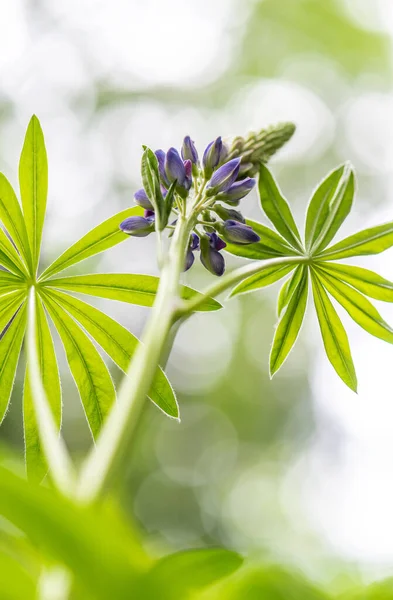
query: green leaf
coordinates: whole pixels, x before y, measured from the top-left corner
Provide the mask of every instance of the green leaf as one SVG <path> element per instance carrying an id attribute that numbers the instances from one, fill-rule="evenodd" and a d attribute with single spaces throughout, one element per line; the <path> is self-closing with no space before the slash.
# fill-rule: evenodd
<path id="1" fill-rule="evenodd" d="M 0 424 L 2 421 L 7 411 L 14 383 L 17 365 L 25 332 L 26 324 L 26 307 L 24 304 L 19 310 L 1 339 L 0 348 Z"/>
<path id="2" fill-rule="evenodd" d="M 138 344 L 139 340 L 120 324 L 98 309 L 82 301 L 67 294 L 57 291 L 48 289 L 45 293 L 58 303 L 76 319 L 122 370 L 126 372 Z M 150 399 L 162 410 L 168 415 L 175 418 L 179 418 L 179 409 L 173 389 L 164 372 L 159 367 L 149 394 Z"/>
<path id="3" fill-rule="evenodd" d="M 96 274 L 68 277 L 53 279 L 43 282 L 43 286 L 48 287 L 52 287 L 75 292 L 149 307 L 153 306 L 159 283 L 159 278 L 154 276 L 137 274 L 128 274 Z M 222 306 L 219 302 L 212 298 L 207 297 L 198 310 L 203 311 L 219 310 Z M 183 300 L 202 296 L 202 294 L 191 288 L 186 286 L 181 286 Z"/>
<path id="4" fill-rule="evenodd" d="M 260 168 L 258 187 L 262 208 L 279 233 L 297 250 L 302 251 L 302 246 L 299 233 L 288 204 L 282 195 L 272 175 L 266 166 L 263 163 Z"/>
<path id="5" fill-rule="evenodd" d="M 370 270 L 354 266 L 336 263 L 327 262 L 318 264 L 319 268 L 330 273 L 337 278 L 349 284 L 366 295 L 375 299 L 387 302 L 393 302 L 393 283 Z"/>
<path id="6" fill-rule="evenodd" d="M 277 307 L 277 312 L 279 318 L 282 312 L 289 302 L 295 289 L 296 289 L 303 275 L 304 265 L 298 265 L 295 271 L 291 277 L 284 283 L 279 293 Z"/>
<path id="7" fill-rule="evenodd" d="M 37 351 L 41 376 L 45 392 L 57 426 L 60 431 L 62 410 L 61 399 L 61 386 L 54 344 L 42 303 L 39 299 L 36 304 L 36 329 Z M 23 402 L 25 453 L 27 476 L 40 482 L 44 477 L 47 471 L 47 465 L 44 453 L 42 449 L 29 379 L 28 369 L 26 369 Z"/>
<path id="8" fill-rule="evenodd" d="M 16 275 L 25 278 L 28 274 L 28 270 L 21 258 L 18 252 L 13 244 L 2 229 L 0 227 L 0 265 L 1 265 Z"/>
<path id="9" fill-rule="evenodd" d="M 60 495 L 47 488 L 29 483 L 0 465 L 0 514 L 24 533 L 39 548 L 47 562 L 57 561 L 69 568 L 77 583 L 83 587 L 82 598 L 127 600 L 131 598 L 144 598 L 140 594 L 139 581 L 142 569 L 138 564 L 138 557 L 133 561 L 130 555 L 130 543 L 129 536 L 122 536 L 105 513 L 102 506 L 82 507 L 70 502 Z M 122 529 L 127 530 L 126 522 Z M 29 596 L 20 599 L 29 600 Z M 139 553 L 144 554 L 141 547 Z"/>
<path id="10" fill-rule="evenodd" d="M 328 176 L 319 186 L 315 192 L 310 202 L 307 213 L 305 234 L 306 246 L 307 249 L 316 252 L 326 247 L 328 243 L 332 240 L 336 233 L 351 210 L 354 193 L 354 174 L 349 165 L 343 165 L 332 172 Z"/>
<path id="11" fill-rule="evenodd" d="M 19 164 L 19 177 L 21 197 L 24 215 L 30 246 L 34 268 L 37 267 L 39 259 L 43 227 L 45 218 L 48 186 L 48 168 L 47 157 L 43 133 L 38 118 L 34 115 L 31 119 L 27 130 Z"/>
<path id="12" fill-rule="evenodd" d="M 232 290 L 230 297 L 240 294 L 251 292 L 263 288 L 272 284 L 284 277 L 294 269 L 295 265 L 292 263 L 288 265 L 279 265 L 270 267 L 244 280 Z"/>
<path id="13" fill-rule="evenodd" d="M 36 597 L 36 586 L 30 574 L 21 561 L 16 559 L 20 557 L 13 557 L 13 552 L 7 553 L 0 551 L 0 585 L 2 600 L 28 600 Z"/>
<path id="14" fill-rule="evenodd" d="M 285 240 L 281 236 L 271 229 L 260 223 L 247 219 L 246 223 L 260 236 L 261 240 L 256 243 L 245 245 L 233 244 L 227 243 L 225 251 L 237 256 L 254 260 L 262 260 L 282 256 L 290 256 L 297 255 L 297 251 L 290 247 Z"/>
<path id="15" fill-rule="evenodd" d="M 393 330 L 383 319 L 375 307 L 361 294 L 354 289 L 321 269 L 317 269 L 319 278 L 327 290 L 345 309 L 355 322 L 372 335 L 393 344 Z"/>
<path id="16" fill-rule="evenodd" d="M 312 270 L 312 282 L 314 301 L 323 341 L 327 356 L 332 365 L 339 376 L 349 388 L 356 392 L 357 390 L 357 380 L 350 349 L 347 334 L 335 309 L 319 280 L 316 272 Z"/>
<path id="17" fill-rule="evenodd" d="M 69 366 L 77 387 L 93 437 L 96 439 L 108 413 L 116 398 L 115 389 L 109 371 L 94 345 L 84 332 L 62 307 L 52 301 L 45 294 L 44 303 L 63 343 Z"/>
<path id="18" fill-rule="evenodd" d="M 32 261 L 27 231 L 24 219 L 20 205 L 12 187 L 4 175 L 0 172 L 0 218 L 11 237 L 18 250 L 29 267 L 32 267 Z"/>
<path id="19" fill-rule="evenodd" d="M 238 553 L 219 548 L 207 548 L 203 549 L 191 550 L 178 552 L 165 557 L 157 562 L 146 576 L 150 579 L 155 594 L 150 597 L 163 599 L 188 598 L 190 593 L 202 589 L 235 572 L 243 564 L 243 559 Z"/>
<path id="20" fill-rule="evenodd" d="M 128 236 L 119 229 L 120 223 L 127 218 L 133 216 L 143 215 L 143 210 L 139 207 L 133 207 L 120 212 L 100 224 L 89 232 L 69 248 L 44 271 L 40 277 L 41 281 L 50 277 L 57 273 L 66 269 L 73 265 L 108 249 L 126 240 Z"/>
<path id="21" fill-rule="evenodd" d="M 6 271 L 0 270 L 0 297 L 9 292 L 26 289 L 26 281 L 18 276 Z"/>
<path id="22" fill-rule="evenodd" d="M 308 271 L 304 270 L 302 277 L 290 300 L 287 308 L 279 322 L 276 330 L 270 355 L 270 373 L 272 377 L 278 370 L 286 359 L 296 340 L 302 324 L 306 308 L 308 291 Z"/>
<path id="23" fill-rule="evenodd" d="M 317 257 L 323 260 L 333 260 L 342 259 L 354 256 L 368 255 L 372 255 L 380 253 L 393 246 L 393 221 L 385 224 L 366 229 L 348 237 L 334 245 L 328 248 Z"/>

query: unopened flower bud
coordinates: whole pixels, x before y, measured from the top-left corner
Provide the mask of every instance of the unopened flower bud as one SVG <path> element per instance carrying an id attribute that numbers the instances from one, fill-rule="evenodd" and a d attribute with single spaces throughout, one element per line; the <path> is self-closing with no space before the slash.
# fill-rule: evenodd
<path id="1" fill-rule="evenodd" d="M 122 231 L 127 234 L 132 236 L 139 237 L 145 237 L 154 231 L 154 216 L 146 218 L 139 216 L 134 216 L 126 219 L 119 226 Z"/>
<path id="2" fill-rule="evenodd" d="M 187 251 L 185 264 L 184 269 L 184 271 L 188 271 L 192 266 L 194 264 L 195 258 L 193 251 L 192 251 L 190 247 Z"/>
<path id="3" fill-rule="evenodd" d="M 215 169 L 219 163 L 222 149 L 222 140 L 220 136 L 216 140 L 211 142 L 206 148 L 204 153 L 202 163 L 203 161 L 204 172 L 206 177 L 210 177 Z"/>
<path id="4" fill-rule="evenodd" d="M 233 209 L 227 208 L 219 204 L 215 204 L 214 206 L 214 210 L 219 217 L 225 221 L 228 220 L 233 220 L 237 221 L 241 223 L 245 223 L 245 219 L 242 214 L 238 211 Z"/>
<path id="5" fill-rule="evenodd" d="M 260 241 L 260 236 L 254 232 L 252 228 L 249 226 L 234 220 L 226 220 L 222 226 L 222 235 L 228 242 L 236 244 L 251 244 Z"/>
<path id="6" fill-rule="evenodd" d="M 166 187 L 169 187 L 169 182 L 165 172 L 165 165 L 166 153 L 161 149 L 155 150 L 155 154 L 158 162 L 159 172 L 162 184 Z"/>
<path id="7" fill-rule="evenodd" d="M 186 136 L 184 139 L 181 151 L 181 153 L 183 160 L 190 160 L 192 164 L 197 165 L 198 163 L 198 153 L 194 143 L 191 139 L 190 136 Z"/>
<path id="8" fill-rule="evenodd" d="M 218 194 L 217 199 L 233 206 L 237 206 L 240 200 L 244 197 L 252 190 L 256 183 L 256 179 L 247 177 L 246 179 L 240 181 L 236 181 L 224 192 Z"/>
<path id="9" fill-rule="evenodd" d="M 192 182 L 192 169 L 193 165 L 191 161 L 191 160 L 188 159 L 184 161 L 184 166 L 186 175 L 185 180 L 183 185 L 184 187 L 187 191 L 191 188 Z"/>
<path id="10" fill-rule="evenodd" d="M 134 199 L 136 204 L 137 204 L 146 210 L 153 210 L 153 206 L 150 201 L 147 195 L 145 190 L 143 188 L 134 193 Z"/>
<path id="11" fill-rule="evenodd" d="M 223 193 L 227 191 L 231 186 L 235 182 L 239 172 L 240 159 L 236 158 L 229 161 L 217 169 L 214 173 L 209 183 L 208 184 L 208 188 L 210 188 L 210 193 Z"/>
<path id="12" fill-rule="evenodd" d="M 198 250 L 200 246 L 200 242 L 199 237 L 196 233 L 193 232 L 190 237 L 189 248 L 193 251 Z"/>
<path id="13" fill-rule="evenodd" d="M 184 164 L 177 150 L 173 147 L 168 150 L 165 159 L 165 173 L 168 179 L 171 183 L 177 181 L 177 185 L 183 186 L 186 177 L 186 173 Z"/>
<path id="14" fill-rule="evenodd" d="M 219 276 L 223 275 L 225 268 L 225 262 L 224 258 L 217 249 L 213 248 L 211 244 L 210 236 L 201 236 L 201 250 L 200 259 L 204 267 L 208 270 L 213 274 Z"/>

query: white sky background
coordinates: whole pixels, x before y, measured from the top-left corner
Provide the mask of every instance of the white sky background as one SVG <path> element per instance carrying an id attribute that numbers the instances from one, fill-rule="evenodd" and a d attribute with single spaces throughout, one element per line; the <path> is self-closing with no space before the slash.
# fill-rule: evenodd
<path id="1" fill-rule="evenodd" d="M 181 106 L 170 111 L 155 101 L 145 101 L 131 111 L 124 106 L 102 113 L 93 130 L 86 125 L 91 111 L 91 75 L 110 78 L 135 90 L 158 85 L 200 86 L 202 81 L 212 81 L 225 70 L 235 49 L 230 42 L 230 27 L 239 20 L 236 0 L 202 0 L 191 2 L 180 0 L 72 0 L 64 1 L 43 0 L 51 18 L 30 26 L 29 2 L 20 0 L 0 0 L 0 95 L 14 100 L 15 113 L 2 130 L 0 167 L 16 182 L 16 167 L 24 130 L 31 113 L 37 113 L 43 122 L 50 158 L 50 229 L 45 246 L 61 242 L 64 246 L 119 208 L 105 201 L 111 176 L 128 179 L 131 170 L 137 175 L 141 142 L 163 147 L 179 144 L 184 134 L 191 131 L 201 147 L 218 134 L 245 131 L 269 122 L 295 120 L 299 130 L 289 148 L 282 153 L 277 166 L 283 170 L 286 164 L 308 159 L 317 160 L 333 137 L 338 118 L 345 131 L 347 147 L 343 149 L 343 159 L 350 155 L 355 165 L 370 174 L 382 174 L 386 183 L 383 214 L 365 215 L 355 211 L 346 224 L 346 233 L 362 227 L 392 219 L 393 165 L 393 95 L 356 90 L 334 116 L 321 97 L 284 77 L 277 81 L 262 81 L 240 90 L 225 111 L 213 114 Z M 290 512 L 290 498 L 301 483 L 305 511 L 309 511 L 311 524 L 344 556 L 376 565 L 372 573 L 393 562 L 393 350 L 385 343 L 372 339 L 343 316 L 349 332 L 359 379 L 359 396 L 346 391 L 325 358 L 313 319 L 304 331 L 315 344 L 315 361 L 311 377 L 318 428 L 314 443 L 289 474 L 283 488 L 283 503 Z M 206 331 L 226 352 L 212 373 L 211 365 L 217 349 L 211 344 L 207 355 L 205 345 L 194 344 L 191 349 L 198 376 L 188 373 L 187 380 L 179 378 L 179 384 L 203 392 L 203 385 L 210 386 L 226 367 L 231 355 L 230 343 L 236 329 L 233 318 L 235 305 L 229 318 L 224 315 L 209 320 L 195 319 L 177 341 L 177 351 L 190 358 L 189 335 Z M 375 2 L 346 0 L 347 9 L 367 28 L 389 27 L 393 33 L 393 8 L 390 0 L 380 1 L 381 12 L 375 11 Z M 345 443 L 332 454 L 322 431 L 327 418 L 344 436 Z M 365 263 L 393 280 L 393 254 L 389 253 Z M 318 61 L 309 60 L 286 65 L 289 73 L 304 69 L 318 77 Z M 155 270 L 150 261 L 141 252 L 137 271 Z M 119 252 L 103 262 L 105 269 L 118 270 Z M 83 90 L 84 105 L 76 111 L 71 100 Z M 382 314 L 393 323 L 393 308 L 383 305 Z M 333 68 L 331 84 L 346 86 Z M 80 48 L 89 60 L 80 59 Z M 245 488 L 241 501 L 248 502 Z M 122 271 L 130 268 L 123 262 Z"/>

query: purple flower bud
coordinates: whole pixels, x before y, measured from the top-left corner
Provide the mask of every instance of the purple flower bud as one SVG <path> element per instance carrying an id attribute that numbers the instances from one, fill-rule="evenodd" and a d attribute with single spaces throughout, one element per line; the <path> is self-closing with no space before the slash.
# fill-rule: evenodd
<path id="1" fill-rule="evenodd" d="M 167 187 L 169 186 L 169 182 L 166 175 L 165 170 L 165 160 L 166 156 L 165 152 L 161 149 L 159 149 L 155 151 L 156 158 L 157 157 L 160 176 L 162 183 Z"/>
<path id="2" fill-rule="evenodd" d="M 165 173 L 168 179 L 171 183 L 176 180 L 178 185 L 183 186 L 186 177 L 186 173 L 184 164 L 177 150 L 173 147 L 168 150 L 165 159 Z"/>
<path id="3" fill-rule="evenodd" d="M 196 233 L 193 232 L 190 237 L 189 248 L 193 251 L 198 250 L 200 246 L 200 242 L 199 237 Z"/>
<path id="4" fill-rule="evenodd" d="M 203 163 L 205 176 L 209 178 L 219 163 L 222 149 L 222 140 L 220 136 L 216 140 L 211 142 L 206 148 L 203 157 Z"/>
<path id="5" fill-rule="evenodd" d="M 155 218 L 155 215 L 154 210 L 145 210 L 144 213 L 144 218 Z"/>
<path id="6" fill-rule="evenodd" d="M 220 192 L 224 193 L 229 189 L 236 180 L 239 170 L 241 159 L 236 158 L 229 161 L 217 169 L 214 173 L 208 185 L 211 190 L 218 193 Z"/>
<path id="7" fill-rule="evenodd" d="M 119 227 L 125 233 L 137 237 L 145 237 L 154 231 L 154 217 L 149 217 L 147 218 L 139 216 L 134 216 L 126 219 L 121 223 Z"/>
<path id="8" fill-rule="evenodd" d="M 223 275 L 225 268 L 225 261 L 223 257 L 218 250 L 214 249 L 211 245 L 211 236 L 206 236 L 201 237 L 201 250 L 200 259 L 204 267 L 208 270 L 213 274 L 219 276 Z"/>
<path id="9" fill-rule="evenodd" d="M 215 250 L 219 251 L 225 248 L 227 244 L 214 232 L 210 234 L 208 234 L 210 239 L 210 247 Z"/>
<path id="10" fill-rule="evenodd" d="M 134 199 L 136 204 L 137 204 L 146 210 L 153 210 L 153 207 L 147 195 L 145 190 L 143 188 L 134 193 Z"/>
<path id="11" fill-rule="evenodd" d="M 187 191 L 191 188 L 192 182 L 192 168 L 193 166 L 191 160 L 188 159 L 184 161 L 185 172 L 186 174 L 185 180 L 183 184 L 183 186 Z"/>
<path id="12" fill-rule="evenodd" d="M 227 208 L 221 205 L 217 204 L 215 204 L 213 209 L 219 217 L 225 221 L 228 220 L 233 220 L 237 221 L 241 223 L 245 223 L 245 219 L 242 214 L 238 211 L 233 209 Z"/>
<path id="13" fill-rule="evenodd" d="M 231 205 L 236 206 L 243 197 L 244 197 L 252 190 L 256 183 L 256 179 L 249 177 L 243 180 L 234 182 L 225 192 L 218 194 L 217 199 Z"/>
<path id="14" fill-rule="evenodd" d="M 220 154 L 219 163 L 217 164 L 221 165 L 227 162 L 227 158 L 229 153 L 229 149 L 227 145 L 223 141 Z"/>
<path id="15" fill-rule="evenodd" d="M 236 244 L 251 244 L 260 241 L 260 236 L 254 232 L 252 228 L 249 226 L 234 220 L 228 220 L 224 222 L 222 230 L 222 234 L 228 242 Z"/>
<path id="16" fill-rule="evenodd" d="M 192 164 L 198 164 L 198 154 L 194 143 L 191 139 L 190 136 L 186 136 L 184 139 L 181 151 L 181 153 L 183 160 L 190 160 Z"/>
<path id="17" fill-rule="evenodd" d="M 189 248 L 186 255 L 186 259 L 185 264 L 184 271 L 188 271 L 192 266 L 194 263 L 195 257 L 193 251 Z"/>

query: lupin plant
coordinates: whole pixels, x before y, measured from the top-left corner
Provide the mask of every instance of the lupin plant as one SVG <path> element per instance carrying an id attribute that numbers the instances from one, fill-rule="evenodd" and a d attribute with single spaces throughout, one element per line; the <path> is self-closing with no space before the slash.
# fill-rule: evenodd
<path id="1" fill-rule="evenodd" d="M 163 370 L 178 327 L 196 311 L 213 311 L 223 308 L 216 296 L 230 290 L 229 298 L 262 289 L 284 278 L 278 298 L 278 320 L 270 355 L 270 372 L 273 376 L 285 361 L 299 334 L 308 301 L 309 281 L 327 358 L 346 385 L 356 392 L 357 380 L 346 332 L 331 299 L 341 305 L 356 323 L 375 336 L 393 344 L 393 331 L 366 297 L 393 303 L 393 284 L 372 271 L 337 261 L 358 256 L 377 254 L 393 246 L 393 222 L 366 229 L 335 243 L 331 243 L 352 208 L 355 191 L 355 173 L 348 163 L 333 170 L 314 190 L 306 214 L 304 238 L 300 234 L 291 210 L 266 163 L 294 134 L 293 124 L 283 124 L 224 143 L 220 137 L 210 142 L 200 157 L 190 136 L 185 137 L 180 150 L 156 151 L 144 146 L 141 164 L 142 188 L 134 193 L 135 206 L 122 211 L 91 230 L 47 267 L 41 270 L 40 255 L 48 188 L 48 166 L 43 134 L 38 119 L 33 117 L 28 127 L 19 166 L 21 204 L 6 177 L 0 173 L 0 330 L 0 419 L 6 415 L 25 335 L 27 363 L 23 397 L 26 468 L 29 478 L 42 481 L 48 471 L 52 485 L 78 505 L 93 504 L 121 477 L 129 460 L 130 446 L 143 404 L 148 397 L 170 418 L 181 418 L 175 393 Z M 61 436 L 61 388 L 54 343 L 48 317 L 59 334 L 95 443 L 78 470 L 74 465 Z M 142 237 L 156 234 L 160 276 L 107 273 L 63 276 L 65 270 L 126 240 L 127 236 Z M 73 294 L 107 298 L 152 308 L 141 342 L 119 323 Z M 182 284 L 182 273 L 194 267 L 197 252 L 201 263 L 214 279 L 202 293 Z M 256 187 L 261 209 L 275 229 L 247 218 L 242 211 L 242 200 Z M 4 497 L 20 498 L 15 491 L 24 488 L 1 471 L 0 488 L 0 510 L 5 512 Z M 117 394 L 110 374 L 92 339 L 125 374 Z M 247 260 L 246 264 L 225 272 L 225 252 Z M 102 585 L 104 574 L 96 580 L 95 597 L 105 597 Z"/>

